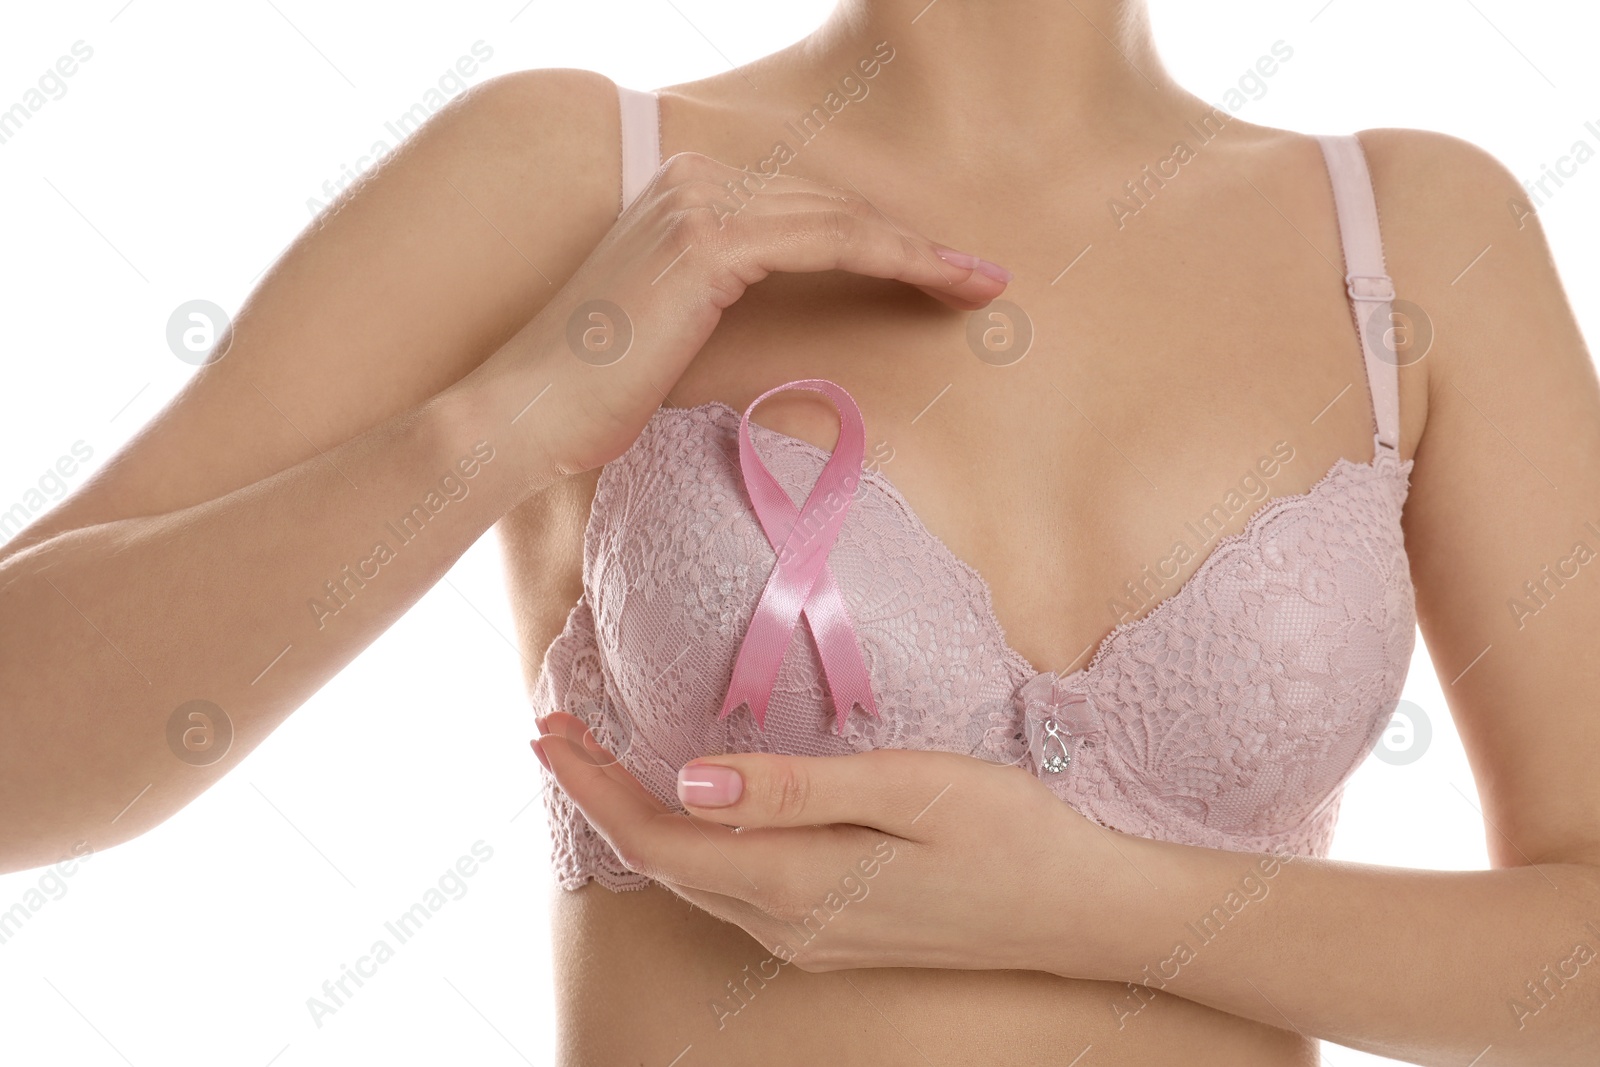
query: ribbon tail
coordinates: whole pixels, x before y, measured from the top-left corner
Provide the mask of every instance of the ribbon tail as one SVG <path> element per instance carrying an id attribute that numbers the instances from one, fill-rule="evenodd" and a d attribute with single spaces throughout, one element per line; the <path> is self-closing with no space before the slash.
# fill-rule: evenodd
<path id="1" fill-rule="evenodd" d="M 788 643 L 779 646 L 777 655 L 766 653 L 764 648 L 776 645 L 779 634 L 775 632 L 764 636 L 757 635 L 752 622 L 752 628 L 741 648 L 719 717 L 724 719 L 741 704 L 746 704 L 758 727 L 764 728 L 764 720 L 773 680 L 781 663 L 782 650 Z M 792 628 L 785 628 L 781 631 L 784 636 L 792 635 Z M 748 640 L 749 635 L 758 637 L 757 641 Z"/>
<path id="2" fill-rule="evenodd" d="M 835 710 L 835 731 L 842 734 L 846 720 L 856 704 L 860 704 L 870 715 L 877 717 L 878 713 L 873 700 L 869 674 L 839 588 L 829 567 L 825 565 L 804 607 L 803 612 L 814 639 Z"/>
<path id="3" fill-rule="evenodd" d="M 719 718 L 724 718 L 742 702 L 748 704 L 758 726 L 763 725 L 770 692 L 809 595 L 816 582 L 819 568 L 786 566 L 781 560 L 763 590 L 738 652 L 731 681 Z"/>
<path id="4" fill-rule="evenodd" d="M 737 680 L 730 687 L 718 719 L 724 719 L 736 708 L 742 704 L 749 706 L 750 713 L 758 728 L 764 728 L 767 699 L 765 691 L 745 680 Z"/>
<path id="5" fill-rule="evenodd" d="M 769 666 L 765 661 L 759 662 L 742 655 L 737 663 L 718 718 L 724 719 L 742 704 L 747 705 L 751 715 L 758 728 L 764 728 L 764 722 L 772 687 L 772 679 L 768 678 Z M 781 658 L 770 665 L 770 675 L 774 677 Z"/>

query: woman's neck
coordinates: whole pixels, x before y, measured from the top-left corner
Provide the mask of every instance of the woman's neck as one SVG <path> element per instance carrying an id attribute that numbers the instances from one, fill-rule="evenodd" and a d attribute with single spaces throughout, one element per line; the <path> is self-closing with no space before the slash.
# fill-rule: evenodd
<path id="1" fill-rule="evenodd" d="M 1200 101 L 1172 82 L 1155 51 L 1145 0 L 841 0 L 829 19 L 799 46 L 808 66 L 849 74 L 884 41 L 894 56 L 874 79 L 870 90 L 884 106 L 863 109 L 880 117 L 860 116 L 890 137 L 943 144 L 981 144 L 984 138 L 1095 136 L 1143 122 L 1180 124 Z"/>

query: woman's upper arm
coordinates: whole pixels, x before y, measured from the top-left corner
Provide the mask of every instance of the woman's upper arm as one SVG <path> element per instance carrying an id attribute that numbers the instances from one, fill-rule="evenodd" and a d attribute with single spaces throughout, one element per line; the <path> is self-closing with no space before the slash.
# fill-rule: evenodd
<path id="1" fill-rule="evenodd" d="M 15 538 L 0 557 L 68 530 L 124 518 L 165 513 L 214 498 L 294 465 L 426 400 L 470 371 L 538 312 L 616 219 L 619 180 L 618 115 L 614 83 L 588 70 L 535 70 L 491 78 L 450 103 L 302 231 L 235 314 L 226 356 L 198 370 L 166 408 L 82 488 Z"/>
<path id="2" fill-rule="evenodd" d="M 1600 861 L 1600 586 L 1600 384 L 1540 227 L 1517 180 L 1494 157 L 1459 139 L 1415 131 L 1381 130 L 1364 133 L 1398 296 L 1419 306 L 1433 325 L 1433 348 L 1426 356 L 1427 418 L 1416 452 L 1404 522 L 1421 628 L 1473 768 L 1483 805 L 1490 856 L 1497 866 L 1568 860 Z"/>

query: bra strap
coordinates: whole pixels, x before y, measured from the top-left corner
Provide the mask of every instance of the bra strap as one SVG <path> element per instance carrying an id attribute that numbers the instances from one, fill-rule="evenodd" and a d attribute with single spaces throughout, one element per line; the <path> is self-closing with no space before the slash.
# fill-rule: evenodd
<path id="1" fill-rule="evenodd" d="M 1392 303 L 1396 295 L 1384 261 L 1377 209 L 1365 156 L 1359 140 L 1353 135 L 1318 135 L 1332 183 L 1346 267 L 1346 287 L 1363 353 L 1376 424 L 1375 445 L 1397 451 L 1399 442 L 1398 359 L 1391 340 L 1393 336 Z"/>
<path id="2" fill-rule="evenodd" d="M 656 93 L 631 89 L 618 85 L 621 126 L 621 200 L 619 214 L 627 209 L 660 167 L 659 101 Z"/>

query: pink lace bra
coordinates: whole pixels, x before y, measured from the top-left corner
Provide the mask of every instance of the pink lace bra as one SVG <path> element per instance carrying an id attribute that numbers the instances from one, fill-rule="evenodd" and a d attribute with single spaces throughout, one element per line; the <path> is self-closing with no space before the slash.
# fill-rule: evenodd
<path id="1" fill-rule="evenodd" d="M 546 655 L 533 695 L 536 711 L 565 710 L 579 717 L 646 789 L 676 809 L 676 770 L 693 757 L 733 750 L 830 756 L 876 748 L 943 750 L 1024 766 L 1082 815 L 1117 831 L 1222 849 L 1326 855 L 1345 781 L 1375 745 L 1398 700 L 1414 642 L 1414 600 L 1400 522 L 1412 462 L 1398 458 L 1397 367 L 1365 326 L 1389 320 L 1390 289 L 1365 160 L 1354 136 L 1320 137 L 1335 193 L 1350 295 L 1375 408 L 1374 458 L 1362 464 L 1341 458 L 1309 491 L 1268 500 L 1237 534 L 1223 537 L 1183 585 L 1146 614 L 1112 630 L 1085 667 L 1066 674 L 1039 671 L 1007 644 L 983 579 L 926 528 L 891 482 L 865 469 L 825 560 L 849 618 L 876 710 L 835 719 L 827 671 L 808 617 L 795 628 L 775 674 L 761 726 L 744 705 L 719 718 L 746 632 L 778 560 L 740 468 L 739 412 L 719 402 L 657 411 L 630 450 L 602 469 L 584 539 L 583 594 Z M 613 890 L 641 887 L 648 879 L 627 869 L 552 780 L 545 792 L 558 882 L 571 889 L 593 879 Z M 805 503 L 831 454 L 806 442 L 751 423 L 749 440 L 796 508 Z M 659 162 L 656 98 L 619 86 L 623 112 L 623 208 L 640 192 Z"/>

